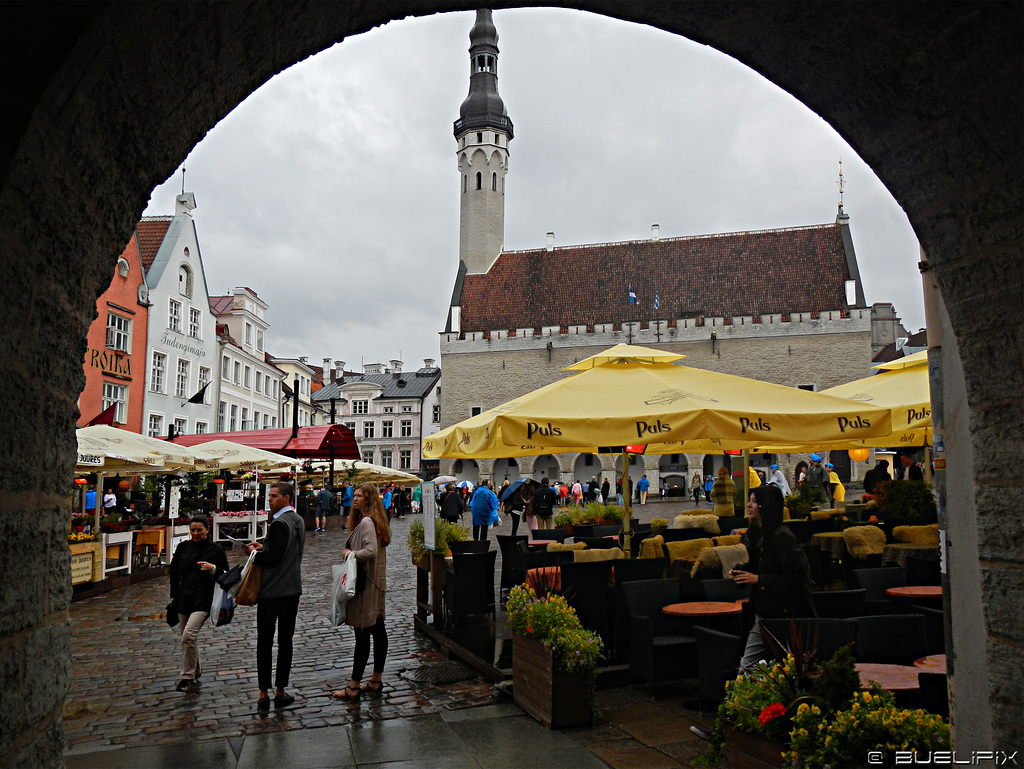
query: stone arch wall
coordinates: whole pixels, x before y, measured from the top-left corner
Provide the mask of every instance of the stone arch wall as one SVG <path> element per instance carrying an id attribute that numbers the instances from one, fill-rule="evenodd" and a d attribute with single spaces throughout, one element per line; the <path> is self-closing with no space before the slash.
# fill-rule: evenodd
<path id="1" fill-rule="evenodd" d="M 4 135 L 0 142 L 0 275 L 9 291 L 0 328 L 0 358 L 5 373 L 0 418 L 5 460 L 0 478 L 0 542 L 23 557 L 0 560 L 0 664 L 9 674 L 0 696 L 0 764 L 57 766 L 61 764 L 60 707 L 69 682 L 68 561 L 62 509 L 73 462 L 76 397 L 84 382 L 81 359 L 94 304 L 153 187 L 166 178 L 205 132 L 273 74 L 342 39 L 393 19 L 476 7 L 466 2 L 417 0 L 370 4 L 229 2 L 220 4 L 108 3 L 63 5 L 60 26 L 49 24 L 49 4 L 26 4 L 18 10 L 21 26 L 8 42 L 9 74 Z M 940 291 L 929 316 L 943 364 L 933 386 L 945 402 L 934 410 L 945 431 L 950 586 L 956 659 L 952 675 L 957 749 L 1015 748 L 1023 738 L 1019 649 L 1024 640 L 1019 597 L 1024 589 L 1024 537 L 1019 526 L 1024 411 L 1019 383 L 1024 364 L 1022 224 L 1022 4 L 1014 3 L 911 4 L 618 3 L 612 0 L 580 0 L 574 7 L 654 26 L 712 46 L 761 72 L 830 122 L 870 164 L 907 212 L 929 260 L 926 280 Z"/>

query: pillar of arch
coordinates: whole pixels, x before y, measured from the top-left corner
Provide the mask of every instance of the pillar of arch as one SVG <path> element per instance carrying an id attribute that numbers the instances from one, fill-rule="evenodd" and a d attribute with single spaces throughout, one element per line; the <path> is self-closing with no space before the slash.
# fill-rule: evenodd
<path id="1" fill-rule="evenodd" d="M 53 34 L 48 4 L 23 4 L 19 29 L 8 39 L 8 61 L 15 62 L 0 148 L 0 274 L 7 289 L 0 332 L 3 377 L 0 420 L 5 459 L 0 480 L 0 540 L 17 558 L 0 559 L 0 666 L 8 671 L 0 765 L 61 765 L 61 705 L 70 677 L 65 488 L 74 463 L 76 398 L 84 383 L 81 355 L 95 303 L 153 188 L 168 177 L 200 138 L 259 85 L 288 66 L 343 39 L 397 18 L 470 8 L 457 2 L 296 3 L 166 4 L 114 3 L 63 6 L 60 34 Z M 929 308 L 934 359 L 942 361 L 932 385 L 934 414 L 944 432 L 946 532 L 955 663 L 950 673 L 957 750 L 1015 748 L 1024 738 L 1019 652 L 1024 636 L 1020 597 L 1024 588 L 1024 541 L 1020 536 L 1022 413 L 1024 266 L 1024 148 L 1020 139 L 1024 64 L 1021 4 L 802 4 L 799 13 L 778 13 L 776 5 L 761 2 L 644 4 L 581 0 L 572 6 L 657 27 L 715 47 L 765 75 L 823 117 L 864 157 L 906 211 L 927 256 L 925 281 L 937 289 Z M 180 40 L 217 41 L 182 49 Z"/>

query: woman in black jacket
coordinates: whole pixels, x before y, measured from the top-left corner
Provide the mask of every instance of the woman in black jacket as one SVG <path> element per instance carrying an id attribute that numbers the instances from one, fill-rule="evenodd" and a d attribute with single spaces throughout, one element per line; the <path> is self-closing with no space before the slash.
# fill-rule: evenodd
<path id="1" fill-rule="evenodd" d="M 441 517 L 445 520 L 452 523 L 459 523 L 465 508 L 460 491 L 451 484 L 448 484 L 447 491 L 441 498 Z"/>
<path id="2" fill-rule="evenodd" d="M 783 523 L 784 500 L 781 489 L 769 483 L 751 490 L 746 510 L 750 524 L 744 542 L 748 552 L 749 563 L 732 570 L 733 580 L 739 585 L 752 585 L 751 601 L 755 615 L 755 622 L 750 631 L 741 663 L 742 669 L 765 658 L 766 648 L 757 619 L 784 617 L 815 617 L 811 591 L 811 581 L 809 565 L 802 549 L 794 534 Z"/>
<path id="3" fill-rule="evenodd" d="M 209 521 L 204 515 L 195 515 L 190 520 L 190 540 L 183 542 L 176 548 L 170 566 L 170 590 L 173 608 L 178 612 L 182 636 L 181 643 L 182 657 L 181 674 L 176 689 L 180 691 L 189 691 L 201 674 L 197 638 L 201 628 L 208 618 L 213 600 L 214 578 L 229 567 L 224 549 L 208 539 Z"/>

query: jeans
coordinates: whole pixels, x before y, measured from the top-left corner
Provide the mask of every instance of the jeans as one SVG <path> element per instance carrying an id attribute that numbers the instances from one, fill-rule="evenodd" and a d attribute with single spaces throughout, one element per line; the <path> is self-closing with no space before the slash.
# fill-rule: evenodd
<path id="1" fill-rule="evenodd" d="M 383 671 L 388 651 L 388 638 L 383 618 L 378 618 L 374 626 L 363 628 L 354 628 L 356 639 L 352 680 L 361 681 L 369 658 L 371 635 L 373 640 L 373 651 L 374 655 L 373 672 L 380 674 Z"/>
<path id="2" fill-rule="evenodd" d="M 271 689 L 272 656 L 275 629 L 278 635 L 278 648 L 275 684 L 279 689 L 288 686 L 293 655 L 293 641 L 300 596 L 295 595 L 275 598 L 260 598 L 257 604 L 257 656 L 258 686 L 261 691 L 267 691 Z"/>

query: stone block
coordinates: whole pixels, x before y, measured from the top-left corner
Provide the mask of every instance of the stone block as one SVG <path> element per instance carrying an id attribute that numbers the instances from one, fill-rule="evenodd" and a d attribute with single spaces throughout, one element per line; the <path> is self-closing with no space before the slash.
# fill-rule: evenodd
<path id="1" fill-rule="evenodd" d="M 986 629 L 990 636 L 1018 643 L 1024 642 L 1024 622 L 1021 615 L 1020 598 L 1024 593 L 1024 570 L 1008 566 L 996 565 L 982 566 L 981 571 L 982 599 L 985 607 Z"/>
<path id="2" fill-rule="evenodd" d="M 56 624 L 43 625 L 30 635 L 25 643 L 26 651 L 22 675 L 24 680 L 21 706 L 26 722 L 32 724 L 40 722 L 58 705 L 62 703 L 67 692 L 71 674 L 71 630 L 70 619 Z"/>
<path id="3" fill-rule="evenodd" d="M 1024 530 L 1017 524 L 1018 512 L 1024 508 L 1024 489 L 1014 486 L 993 486 L 976 487 L 975 499 L 977 515 L 977 533 L 979 545 L 979 558 L 983 560 L 1003 560 L 1021 563 L 1024 559 Z"/>

